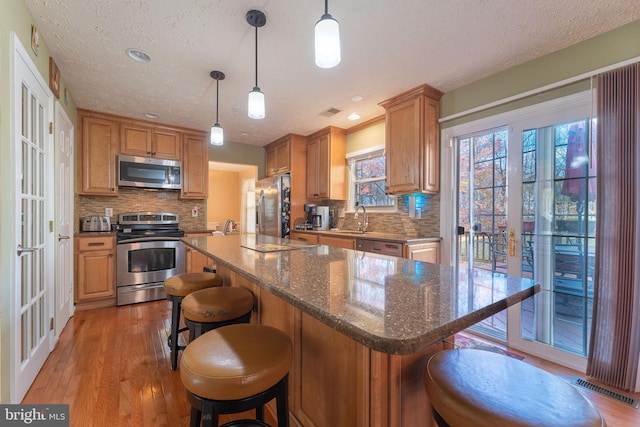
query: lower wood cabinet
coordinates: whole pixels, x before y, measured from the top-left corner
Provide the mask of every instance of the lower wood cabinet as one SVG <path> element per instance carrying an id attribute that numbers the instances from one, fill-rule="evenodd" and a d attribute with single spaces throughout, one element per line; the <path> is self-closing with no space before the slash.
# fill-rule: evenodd
<path id="1" fill-rule="evenodd" d="M 75 248 L 75 301 L 78 307 L 86 306 L 86 308 L 102 306 L 115 305 L 116 288 L 115 275 L 115 239 L 114 235 L 104 236 L 78 237 L 74 238 Z"/>
<path id="2" fill-rule="evenodd" d="M 210 268 L 214 268 L 215 266 L 214 260 L 210 258 L 198 251 L 186 245 L 185 246 L 185 273 L 199 272 L 203 272 L 205 267 Z M 206 236 L 212 235 L 209 233 L 203 234 L 193 233 L 188 233 L 185 237 Z"/>
<path id="3" fill-rule="evenodd" d="M 318 243 L 318 236 L 319 235 L 315 234 L 300 232 L 296 232 L 292 231 L 291 233 L 290 231 L 290 240 L 304 241 L 304 242 L 316 244 Z"/>
<path id="4" fill-rule="evenodd" d="M 429 242 L 427 243 L 405 244 L 404 251 L 404 257 L 409 259 L 426 262 L 433 263 L 440 263 L 440 242 Z"/>
<path id="5" fill-rule="evenodd" d="M 372 350 L 297 308 L 224 266 L 218 266 L 218 274 L 222 276 L 226 285 L 244 287 L 253 292 L 257 302 L 253 315 L 252 322 L 276 327 L 289 335 L 294 346 L 294 360 L 289 373 L 289 405 L 291 426 L 318 427 L 322 426 L 387 427 L 416 426 L 435 427 L 423 381 L 424 370 L 429 357 L 445 348 L 445 344 L 439 343 L 409 355 L 389 355 Z M 270 402 L 266 407 L 274 419 L 276 412 L 274 402 Z"/>
<path id="6" fill-rule="evenodd" d="M 351 237 L 342 237 L 323 235 L 318 235 L 318 243 L 324 245 L 341 248 L 350 249 L 355 250 L 355 243 L 356 239 Z"/>

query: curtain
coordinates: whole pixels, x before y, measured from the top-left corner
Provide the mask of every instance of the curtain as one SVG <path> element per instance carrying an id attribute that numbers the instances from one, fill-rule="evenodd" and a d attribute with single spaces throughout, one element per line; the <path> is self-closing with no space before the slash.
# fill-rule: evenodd
<path id="1" fill-rule="evenodd" d="M 640 86 L 639 63 L 601 74 L 597 79 L 597 142 L 597 201 L 596 260 L 591 344 L 588 357 L 587 375 L 605 384 L 624 390 L 634 391 L 640 384 L 636 384 L 640 351 L 640 197 L 638 193 L 640 186 Z"/>

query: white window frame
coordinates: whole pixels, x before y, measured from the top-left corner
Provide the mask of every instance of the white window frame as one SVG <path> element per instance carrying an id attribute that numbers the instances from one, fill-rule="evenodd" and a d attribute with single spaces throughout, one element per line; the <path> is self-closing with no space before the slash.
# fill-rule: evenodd
<path id="1" fill-rule="evenodd" d="M 385 144 L 377 145 L 353 152 L 346 155 L 347 171 L 347 197 L 346 212 L 351 213 L 355 212 L 355 199 L 354 182 L 356 181 L 354 167 L 356 161 L 379 156 L 385 155 Z M 395 206 L 381 207 L 366 206 L 367 212 L 374 213 L 393 213 L 397 212 L 398 206 L 398 201 L 396 196 L 395 199 Z"/>

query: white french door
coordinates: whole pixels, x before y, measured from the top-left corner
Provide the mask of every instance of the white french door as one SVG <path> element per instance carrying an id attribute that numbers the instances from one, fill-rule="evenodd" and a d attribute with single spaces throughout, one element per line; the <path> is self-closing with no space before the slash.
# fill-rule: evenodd
<path id="1" fill-rule="evenodd" d="M 52 121 L 52 95 L 30 58 L 16 36 L 12 33 L 13 57 L 12 92 L 13 118 L 12 134 L 15 146 L 15 220 L 15 286 L 12 290 L 14 299 L 12 322 L 12 386 L 11 399 L 15 404 L 22 399 L 50 352 L 51 293 L 53 277 L 53 249 L 52 239 L 53 215 L 53 153 L 49 125 Z"/>
<path id="2" fill-rule="evenodd" d="M 56 147 L 55 160 L 55 207 L 56 234 L 55 266 L 56 273 L 54 305 L 56 309 L 54 315 L 55 337 L 59 336 L 67 322 L 73 313 L 73 231 L 74 209 L 74 160 L 73 156 L 74 138 L 74 128 L 72 123 L 59 102 L 56 102 L 56 116 L 55 121 L 56 137 L 54 142 Z"/>
<path id="3" fill-rule="evenodd" d="M 456 195 L 452 209 L 458 212 L 457 221 L 451 224 L 452 235 L 447 237 L 451 243 L 453 264 L 460 268 L 479 268 L 507 274 L 532 278 L 541 285 L 542 291 L 534 297 L 476 325 L 475 330 L 505 342 L 510 346 L 581 371 L 585 370 L 590 335 L 595 237 L 595 121 L 592 117 L 591 92 L 584 92 L 452 128 L 443 132 L 443 140 L 451 140 L 452 187 Z M 470 301 L 490 294 L 490 283 L 477 287 L 478 295 L 470 295 Z"/>

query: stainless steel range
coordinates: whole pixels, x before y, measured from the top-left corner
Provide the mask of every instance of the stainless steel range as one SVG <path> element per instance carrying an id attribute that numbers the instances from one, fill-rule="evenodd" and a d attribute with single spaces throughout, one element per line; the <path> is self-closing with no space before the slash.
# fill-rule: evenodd
<path id="1" fill-rule="evenodd" d="M 118 214 L 118 220 L 116 236 L 117 244 L 117 268 L 116 274 L 117 296 L 117 305 L 123 305 L 156 300 L 166 298 L 164 287 L 164 279 L 185 272 L 185 255 L 184 244 L 179 239 L 184 236 L 184 231 L 179 229 L 178 214 L 158 212 L 130 212 Z"/>

